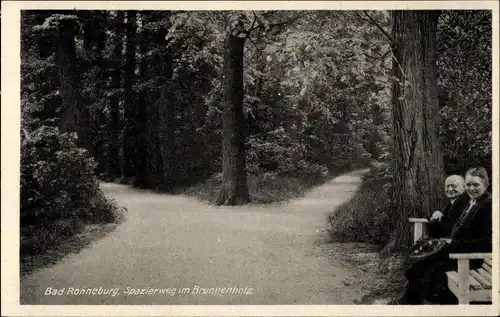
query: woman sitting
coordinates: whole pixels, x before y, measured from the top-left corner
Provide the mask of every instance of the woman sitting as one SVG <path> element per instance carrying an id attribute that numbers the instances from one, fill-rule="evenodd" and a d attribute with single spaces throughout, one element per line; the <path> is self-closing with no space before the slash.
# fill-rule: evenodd
<path id="1" fill-rule="evenodd" d="M 461 213 L 453 227 L 449 236 L 440 240 L 429 240 L 425 241 L 429 246 L 433 245 L 437 248 L 423 255 L 411 256 L 409 266 L 405 273 L 408 283 L 404 295 L 399 299 L 388 304 L 421 304 L 424 299 L 428 299 L 435 294 L 439 294 L 438 301 L 442 304 L 453 304 L 457 303 L 455 296 L 446 287 L 446 271 L 456 270 L 456 261 L 449 259 L 449 253 L 492 252 L 492 203 L 491 196 L 486 190 L 489 186 L 489 179 L 485 169 L 481 167 L 468 170 L 466 174 L 466 191 L 470 198 L 470 202 Z M 483 260 L 471 261 L 471 269 L 479 268 Z"/>

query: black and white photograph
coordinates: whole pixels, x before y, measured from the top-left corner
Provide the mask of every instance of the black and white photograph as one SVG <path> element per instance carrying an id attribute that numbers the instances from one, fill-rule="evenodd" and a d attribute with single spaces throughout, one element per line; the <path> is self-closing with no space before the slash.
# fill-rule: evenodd
<path id="1" fill-rule="evenodd" d="M 15 266 L 1 275 L 14 275 L 17 288 L 9 288 L 10 305 L 54 308 L 53 314 L 62 316 L 66 305 L 77 305 L 83 312 L 86 305 L 130 305 L 123 313 L 131 313 L 135 306 L 272 305 L 329 305 L 361 306 L 369 316 L 371 304 L 389 311 L 397 306 L 478 309 L 486 316 L 498 309 L 498 223 L 498 41 L 498 2 L 487 1 L 475 8 L 471 2 L 439 8 L 377 2 L 350 9 L 349 5 L 315 8 L 313 2 L 282 1 L 284 7 L 266 6 L 266 1 L 221 7 L 151 2 L 147 6 L 131 1 L 121 7 L 112 1 L 93 7 L 80 2 L 59 6 L 17 2 L 17 17 L 0 15 L 19 25 L 2 23 L 2 240 L 8 235 L 15 253 L 5 255 L 2 241 L 2 263 Z M 18 35 L 17 77 L 8 69 L 14 62 L 6 60 L 9 31 Z M 5 181 L 4 170 L 17 176 L 17 183 Z M 2 8 L 14 6 L 15 1 L 2 3 Z M 2 301 L 8 296 L 2 284 Z M 6 94 L 17 102 L 6 103 Z M 15 142 L 7 150 L 3 142 Z"/>

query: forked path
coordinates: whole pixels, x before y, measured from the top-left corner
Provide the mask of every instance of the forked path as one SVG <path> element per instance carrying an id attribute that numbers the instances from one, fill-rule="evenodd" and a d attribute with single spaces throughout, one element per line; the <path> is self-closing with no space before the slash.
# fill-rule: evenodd
<path id="1" fill-rule="evenodd" d="M 340 176 L 310 192 L 304 197 L 281 204 L 269 205 L 248 205 L 240 207 L 217 207 L 202 203 L 191 197 L 153 193 L 115 184 L 103 184 L 102 188 L 108 197 L 114 198 L 121 205 L 127 208 L 126 221 L 105 237 L 77 254 L 72 254 L 59 263 L 22 278 L 21 283 L 21 304 L 216 304 L 246 304 L 250 305 L 269 304 L 352 304 L 354 299 L 362 296 L 362 291 L 353 285 L 346 287 L 344 281 L 352 278 L 351 273 L 343 269 L 339 260 L 332 251 L 326 240 L 326 217 L 328 213 L 351 197 L 361 183 L 362 170 Z M 89 288 L 118 289 L 116 296 L 102 294 L 76 295 L 69 288 L 78 289 Z M 135 289 L 177 289 L 176 294 L 159 294 L 126 295 L 127 287 Z M 44 295 L 48 287 L 62 290 L 63 295 Z M 226 294 L 210 294 L 208 288 L 226 288 Z M 247 290 L 242 295 L 236 291 L 240 288 Z M 185 293 L 179 295 L 179 288 L 185 289 Z"/>

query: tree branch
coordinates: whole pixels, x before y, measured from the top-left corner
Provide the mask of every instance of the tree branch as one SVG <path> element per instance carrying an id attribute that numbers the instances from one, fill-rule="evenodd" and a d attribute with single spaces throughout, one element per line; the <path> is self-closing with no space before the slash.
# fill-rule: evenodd
<path id="1" fill-rule="evenodd" d="M 364 9 L 363 11 L 364 13 L 377 27 L 389 40 L 391 44 L 391 47 L 394 42 L 393 38 L 373 19 Z"/>
<path id="2" fill-rule="evenodd" d="M 376 60 L 381 59 L 381 60 L 385 59 L 388 55 L 388 54 L 392 53 L 391 52 L 390 48 L 388 51 L 383 54 L 379 56 L 373 56 L 368 54 L 364 52 L 363 51 L 363 55 L 373 60 Z"/>
<path id="3" fill-rule="evenodd" d="M 390 49 L 379 58 L 384 59 L 388 56 L 387 55 L 391 53 L 391 49 L 389 48 Z"/>
<path id="4" fill-rule="evenodd" d="M 301 13 L 294 17 L 284 21 L 273 24 L 270 24 L 267 29 L 269 29 L 268 30 L 273 28 L 282 26 L 293 23 L 304 16 L 304 13 Z M 264 28 L 264 25 L 260 24 L 258 26 L 254 27 L 252 27 L 249 31 L 249 33 L 254 30 Z M 257 17 L 255 13 L 254 12 L 255 17 Z"/>
<path id="5" fill-rule="evenodd" d="M 251 37 L 248 37 L 248 39 L 255 47 L 259 53 L 263 56 L 264 56 L 264 54 L 262 50 L 258 47 Z"/>
<path id="6" fill-rule="evenodd" d="M 253 15 L 254 15 L 254 19 L 250 28 L 247 33 L 246 38 L 250 38 L 250 34 L 254 28 L 255 23 L 257 19 L 257 15 L 256 15 L 255 11 L 252 11 Z"/>
<path id="7" fill-rule="evenodd" d="M 284 25 L 291 24 L 296 21 L 303 16 L 300 14 L 295 17 L 285 21 L 269 25 L 269 29 L 275 27 L 281 26 Z"/>
<path id="8" fill-rule="evenodd" d="M 360 19 L 367 22 L 371 22 L 370 20 L 365 18 L 361 15 L 360 15 L 358 11 L 354 11 L 359 18 Z"/>

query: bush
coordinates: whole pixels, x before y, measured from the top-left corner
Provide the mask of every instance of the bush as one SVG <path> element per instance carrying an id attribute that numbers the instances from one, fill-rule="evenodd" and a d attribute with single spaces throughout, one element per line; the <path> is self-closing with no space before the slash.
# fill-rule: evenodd
<path id="1" fill-rule="evenodd" d="M 359 190 L 351 200 L 340 206 L 334 211 L 328 215 L 328 230 L 331 240 L 337 242 L 356 242 L 380 244 L 386 244 L 392 231 L 392 227 L 389 216 L 392 208 L 390 196 L 391 190 L 391 177 L 385 165 L 381 165 L 373 168 L 364 178 L 364 182 Z"/>
<path id="2" fill-rule="evenodd" d="M 76 134 L 60 133 L 58 129 L 54 127 L 43 126 L 23 138 L 21 149 L 21 192 L 20 199 L 21 253 L 27 253 L 40 252 L 74 234 L 86 223 L 111 222 L 116 221 L 117 207 L 105 198 L 99 187 L 99 183 L 94 173 L 95 164 L 84 149 L 78 148 L 75 143 Z"/>
<path id="3" fill-rule="evenodd" d="M 307 179 L 314 183 L 319 183 L 327 179 L 329 172 L 327 167 L 307 160 L 307 150 L 305 145 L 293 139 L 285 132 L 284 128 L 279 128 L 268 133 L 250 137 L 248 141 L 247 162 L 247 170 L 250 175 L 262 175 L 263 179 L 267 175 L 273 175 L 277 177 L 286 177 L 298 179 Z"/>

